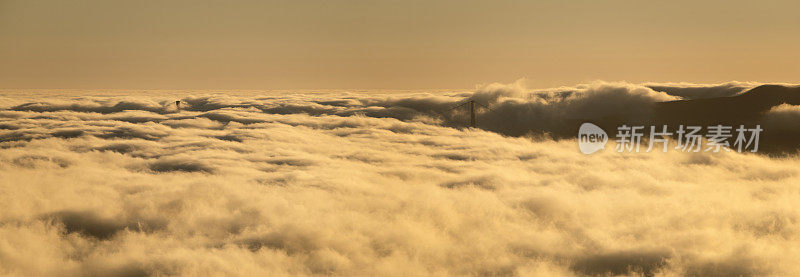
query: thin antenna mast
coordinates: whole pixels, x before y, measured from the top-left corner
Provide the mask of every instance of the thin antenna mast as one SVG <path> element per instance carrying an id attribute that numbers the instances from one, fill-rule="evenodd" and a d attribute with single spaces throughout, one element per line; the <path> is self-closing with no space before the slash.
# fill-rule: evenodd
<path id="1" fill-rule="evenodd" d="M 477 120 L 476 105 L 479 105 L 485 108 L 490 111 L 494 112 L 494 110 L 488 107 L 488 106 L 476 101 L 473 99 L 469 99 L 449 109 L 450 110 L 452 110 L 468 104 L 469 104 L 470 112 L 470 127 L 475 128 L 477 127 Z"/>
<path id="2" fill-rule="evenodd" d="M 471 115 L 470 120 L 470 126 L 473 128 L 477 127 L 476 126 L 476 121 L 475 104 L 475 100 L 470 99 L 472 100 L 469 101 L 470 105 L 470 111 Z"/>

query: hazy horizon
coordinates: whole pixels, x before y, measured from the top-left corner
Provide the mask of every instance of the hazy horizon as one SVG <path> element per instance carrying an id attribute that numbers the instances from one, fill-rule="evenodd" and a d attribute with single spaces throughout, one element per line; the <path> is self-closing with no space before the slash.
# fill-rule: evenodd
<path id="1" fill-rule="evenodd" d="M 578 2 L 554 1 L 342 1 L 148 1 L 52 0 L 36 1 L 0 0 L 0 88 L 160 89 L 384 89 L 471 88 L 475 85 L 529 78 L 532 87 L 553 87 L 594 81 L 722 83 L 732 80 L 795 83 L 800 72 L 800 55 L 794 47 L 800 43 L 800 19 L 793 12 L 800 9 L 797 1 L 721 1 L 717 2 L 675 1 L 654 3 L 631 1 Z"/>

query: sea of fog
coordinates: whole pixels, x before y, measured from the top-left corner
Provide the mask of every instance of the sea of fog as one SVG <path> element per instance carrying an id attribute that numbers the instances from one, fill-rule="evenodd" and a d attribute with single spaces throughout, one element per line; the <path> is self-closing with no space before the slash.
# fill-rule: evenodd
<path id="1" fill-rule="evenodd" d="M 596 83 L 568 88 L 527 91 L 519 84 L 493 85 L 461 91 L 157 91 L 0 90 L 0 276 L 60 276 L 235 275 L 258 276 L 314 275 L 368 276 L 473 275 L 566 276 L 599 275 L 684 276 L 788 276 L 800 274 L 800 161 L 794 156 L 770 157 L 753 153 L 721 152 L 619 153 L 607 150 L 590 155 L 580 154 L 575 138 L 553 139 L 539 133 L 559 128 L 559 122 L 581 113 L 628 109 L 632 117 L 646 114 L 650 103 L 679 99 L 702 98 L 705 94 L 735 95 L 755 85 L 743 82 L 716 85 Z M 470 96 L 504 115 L 498 119 L 479 119 L 479 128 L 464 128 L 468 114 L 452 107 Z M 800 109 L 789 108 L 784 113 L 800 115 Z"/>

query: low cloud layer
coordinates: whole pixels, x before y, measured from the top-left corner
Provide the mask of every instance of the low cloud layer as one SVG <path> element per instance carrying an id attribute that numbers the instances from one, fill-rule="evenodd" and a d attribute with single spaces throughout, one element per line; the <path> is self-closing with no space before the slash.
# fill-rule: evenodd
<path id="1" fill-rule="evenodd" d="M 684 98 L 642 85 L 608 83 L 530 92 L 519 84 L 484 86 L 475 92 L 366 94 L 352 93 L 236 93 L 205 95 L 147 93 L 81 96 L 49 92 L 47 98 L 10 94 L 0 99 L 0 238 L 0 275 L 98 275 L 109 276 L 180 275 L 526 275 L 571 276 L 612 274 L 658 276 L 703 275 L 731 276 L 797 275 L 800 186 L 800 159 L 732 153 L 618 153 L 604 151 L 588 156 L 579 153 L 575 140 L 552 140 L 510 136 L 548 128 L 554 122 L 578 119 L 586 113 L 636 117 L 647 116 L 649 103 Z M 466 116 L 448 109 L 469 95 L 488 105 L 497 113 L 519 124 L 482 117 L 482 122 L 495 124 L 497 132 L 455 128 Z M 784 105 L 768 112 L 777 124 L 797 115 L 796 106 Z M 182 111 L 175 110 L 175 98 L 182 99 Z"/>
<path id="2" fill-rule="evenodd" d="M 630 124 L 647 122 L 653 118 L 656 103 L 667 101 L 708 98 L 737 95 L 759 84 L 736 82 L 712 85 L 683 84 L 634 84 L 619 82 L 602 82 L 550 89 L 528 89 L 521 80 L 511 84 L 501 84 L 497 83 L 479 86 L 474 92 L 368 94 L 344 92 L 332 93 L 328 92 L 276 94 L 265 95 L 261 97 L 238 97 L 227 94 L 216 94 L 183 92 L 174 94 L 174 98 L 167 98 L 155 92 L 154 98 L 145 98 L 126 95 L 56 99 L 39 97 L 28 99 L 6 99 L 0 102 L 0 106 L 12 111 L 33 112 L 70 111 L 84 113 L 115 114 L 116 120 L 134 123 L 173 121 L 187 118 L 170 115 L 176 112 L 175 100 L 181 100 L 180 109 L 186 112 L 197 112 L 188 118 L 206 118 L 215 122 L 225 123 L 234 121 L 244 124 L 257 123 L 258 119 L 231 116 L 219 113 L 226 109 L 237 109 L 272 114 L 293 114 L 351 116 L 362 116 L 380 118 L 392 118 L 404 121 L 421 122 L 450 127 L 468 127 L 470 112 L 467 106 L 456 107 L 466 99 L 477 100 L 477 127 L 486 130 L 510 136 L 539 135 L 545 134 L 557 137 L 571 137 L 580 122 L 598 120 L 626 122 Z"/>

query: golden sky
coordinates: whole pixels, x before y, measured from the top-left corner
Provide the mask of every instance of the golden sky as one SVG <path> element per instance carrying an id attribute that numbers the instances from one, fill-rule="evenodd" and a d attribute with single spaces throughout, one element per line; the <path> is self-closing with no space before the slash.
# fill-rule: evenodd
<path id="1" fill-rule="evenodd" d="M 469 88 L 479 83 L 506 82 L 525 77 L 534 88 L 567 85 L 595 80 L 642 82 L 720 82 L 729 80 L 796 83 L 800 72 L 800 15 L 800 1 L 468 1 L 263 1 L 179 0 L 155 1 L 61 0 L 0 0 L 0 88 L 271 89 L 361 88 L 366 89 Z"/>

